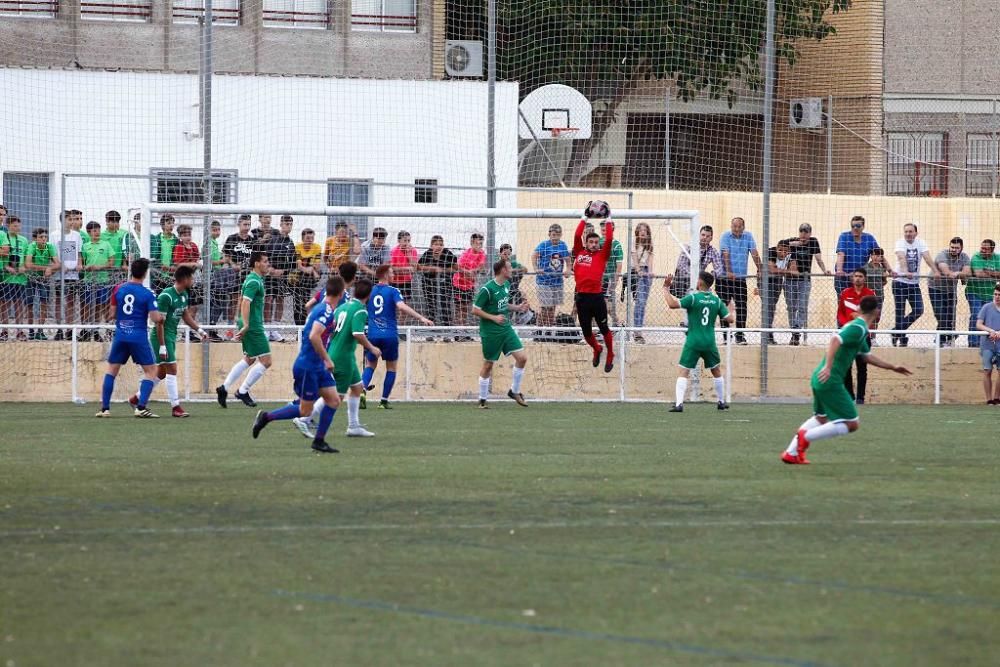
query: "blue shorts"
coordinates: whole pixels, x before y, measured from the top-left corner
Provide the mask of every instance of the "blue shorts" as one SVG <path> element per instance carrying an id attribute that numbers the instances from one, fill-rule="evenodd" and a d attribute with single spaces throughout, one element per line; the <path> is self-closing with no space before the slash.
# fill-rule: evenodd
<path id="1" fill-rule="evenodd" d="M 293 388 L 297 397 L 304 401 L 315 401 L 319 399 L 323 388 L 335 386 L 335 382 L 331 373 L 324 368 L 318 368 L 296 363 L 293 367 Z"/>
<path id="2" fill-rule="evenodd" d="M 372 344 L 380 349 L 381 353 L 381 358 L 387 361 L 397 361 L 399 357 L 399 341 L 398 336 L 389 338 L 371 338 L 369 339 Z M 366 350 L 365 353 L 365 359 L 370 362 L 374 362 L 376 360 L 374 356 Z"/>
<path id="3" fill-rule="evenodd" d="M 107 304 L 110 298 L 111 289 L 111 285 L 103 285 L 89 284 L 85 286 L 84 303 L 91 305 L 100 305 Z"/>
<path id="4" fill-rule="evenodd" d="M 141 366 L 157 365 L 147 337 L 140 341 L 125 341 L 119 340 L 116 336 L 112 343 L 108 356 L 108 362 L 112 364 L 125 364 L 130 358 L 137 364 Z"/>
<path id="5" fill-rule="evenodd" d="M 988 372 L 995 368 L 1000 371 L 1000 350 L 995 351 L 988 346 L 981 343 L 980 351 L 982 366 L 982 370 Z"/>
<path id="6" fill-rule="evenodd" d="M 36 296 L 40 303 L 47 303 L 50 298 L 50 285 L 47 283 L 36 283 L 28 286 L 28 294 L 26 297 L 26 302 L 33 303 Z"/>

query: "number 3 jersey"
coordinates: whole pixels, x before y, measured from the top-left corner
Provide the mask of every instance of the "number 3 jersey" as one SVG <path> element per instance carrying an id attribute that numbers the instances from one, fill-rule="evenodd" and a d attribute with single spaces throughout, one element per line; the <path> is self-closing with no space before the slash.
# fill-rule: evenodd
<path id="1" fill-rule="evenodd" d="M 680 300 L 681 305 L 688 313 L 688 332 L 685 345 L 694 349 L 711 349 L 716 347 L 715 334 L 715 324 L 718 317 L 728 317 L 729 311 L 716 294 L 709 292 L 702 292 L 698 291 L 685 296 Z"/>
<path id="2" fill-rule="evenodd" d="M 141 284 L 130 282 L 119 284 L 112 295 L 112 302 L 116 308 L 116 340 L 131 342 L 146 342 L 148 334 L 147 325 L 149 313 L 158 310 L 155 296 L 152 291 Z"/>
<path id="3" fill-rule="evenodd" d="M 381 339 L 394 338 L 398 336 L 396 304 L 405 301 L 397 288 L 387 284 L 380 284 L 374 286 L 367 304 L 368 318 L 368 338 L 373 339 Z"/>

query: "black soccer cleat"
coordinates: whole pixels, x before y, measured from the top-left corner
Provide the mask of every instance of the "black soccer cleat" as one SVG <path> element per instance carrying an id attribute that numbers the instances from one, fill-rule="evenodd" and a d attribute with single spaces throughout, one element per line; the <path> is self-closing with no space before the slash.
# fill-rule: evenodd
<path id="1" fill-rule="evenodd" d="M 374 382 L 365 387 L 366 392 L 367 391 L 371 391 L 374 390 L 376 386 Z"/>
<path id="2" fill-rule="evenodd" d="M 339 450 L 332 447 L 324 440 L 314 440 L 311 446 L 312 450 L 321 453 L 339 453 Z"/>
<path id="3" fill-rule="evenodd" d="M 265 411 L 262 410 L 258 411 L 252 426 L 252 438 L 257 439 L 261 431 L 265 428 L 268 423 Z"/>
<path id="4" fill-rule="evenodd" d="M 719 401 L 717 405 L 717 409 L 720 411 L 727 410 L 730 408 L 729 404 L 723 401 Z"/>
<path id="5" fill-rule="evenodd" d="M 481 409 L 489 409 L 489 407 L 486 399 L 479 399 L 478 406 Z"/>
<path id="6" fill-rule="evenodd" d="M 606 359 L 606 362 L 604 368 L 604 373 L 610 373 L 614 367 L 613 356 L 609 355 Z"/>
<path id="7" fill-rule="evenodd" d="M 217 401 L 222 408 L 227 408 L 227 404 L 228 392 L 224 385 L 221 385 L 216 388 Z"/>
<path id="8" fill-rule="evenodd" d="M 603 352 L 603 347 L 599 347 L 593 350 L 593 355 L 592 364 L 596 369 L 600 364 L 600 359 Z"/>
<path id="9" fill-rule="evenodd" d="M 249 392 L 245 393 L 241 393 L 238 389 L 235 393 L 235 397 L 241 401 L 245 405 L 252 408 L 257 406 L 257 404 L 251 396 Z"/>
<path id="10" fill-rule="evenodd" d="M 507 394 L 508 397 L 516 402 L 519 406 L 526 407 L 528 405 L 523 396 L 520 392 L 516 393 L 512 390 L 509 390 Z"/>
<path id="11" fill-rule="evenodd" d="M 682 413 L 683 411 L 683 405 L 675 405 L 670 408 L 668 412 L 675 413 Z"/>

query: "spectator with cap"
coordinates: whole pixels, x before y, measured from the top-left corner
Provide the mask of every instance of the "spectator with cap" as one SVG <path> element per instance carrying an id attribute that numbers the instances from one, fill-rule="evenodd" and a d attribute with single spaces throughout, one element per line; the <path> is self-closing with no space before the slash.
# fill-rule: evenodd
<path id="1" fill-rule="evenodd" d="M 720 250 L 722 265 L 718 270 L 717 293 L 723 303 L 734 305 L 735 315 L 735 326 L 740 329 L 747 327 L 748 293 L 747 283 L 749 263 L 751 257 L 759 274 L 761 266 L 761 259 L 756 242 L 751 232 L 745 230 L 745 220 L 741 217 L 734 217 L 731 221 L 731 229 L 723 233 L 720 238 Z M 746 345 L 744 333 L 740 332 L 735 334 L 736 344 Z M 723 327 L 729 327 L 728 323 L 723 322 Z"/>
<path id="2" fill-rule="evenodd" d="M 808 223 L 801 223 L 798 236 L 787 239 L 798 271 L 797 275 L 785 276 L 785 298 L 789 308 L 789 326 L 794 330 L 800 330 L 808 327 L 808 314 L 812 283 L 813 259 L 815 258 L 821 272 L 828 276 L 833 274 L 827 268 L 822 257 L 820 243 L 812 234 L 812 226 Z M 790 345 L 799 345 L 802 336 L 796 331 L 790 341 Z"/>
<path id="3" fill-rule="evenodd" d="M 872 249 L 880 246 L 874 236 L 864 231 L 866 222 L 864 216 L 856 215 L 851 219 L 849 231 L 842 232 L 838 238 L 836 249 L 837 258 L 835 268 L 835 290 L 838 295 L 851 285 L 851 275 L 856 269 L 864 266 L 871 254 Z"/>
<path id="4" fill-rule="evenodd" d="M 379 266 L 390 263 L 390 256 L 391 250 L 386 241 L 388 234 L 386 229 L 382 227 L 374 227 L 372 235 L 372 239 L 362 244 L 358 262 L 359 270 L 372 280 L 376 281 L 376 271 Z"/>

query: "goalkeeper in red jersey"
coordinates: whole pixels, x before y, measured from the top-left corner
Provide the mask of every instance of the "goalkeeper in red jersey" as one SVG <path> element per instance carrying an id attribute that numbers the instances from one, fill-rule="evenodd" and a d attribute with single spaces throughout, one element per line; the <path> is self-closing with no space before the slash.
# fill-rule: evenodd
<path id="1" fill-rule="evenodd" d="M 574 244 L 572 252 L 574 260 L 573 267 L 576 287 L 575 304 L 584 339 L 593 348 L 593 367 L 599 366 L 603 348 L 594 335 L 591 324 L 595 321 L 603 337 L 607 351 L 604 368 L 605 372 L 610 372 L 613 368 L 614 355 L 613 334 L 609 328 L 607 305 L 602 287 L 602 280 L 612 248 L 614 224 L 609 218 L 611 210 L 605 201 L 592 201 L 588 205 L 574 235 Z M 584 230 L 590 218 L 607 219 L 606 236 L 602 247 L 599 234 L 590 231 L 584 239 Z"/>

